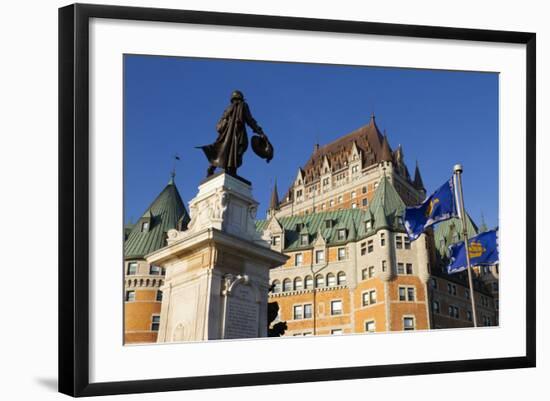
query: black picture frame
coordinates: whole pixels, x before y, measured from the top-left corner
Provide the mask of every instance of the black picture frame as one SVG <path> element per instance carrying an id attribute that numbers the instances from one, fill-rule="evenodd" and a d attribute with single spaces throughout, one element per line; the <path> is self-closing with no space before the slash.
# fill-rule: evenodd
<path id="1" fill-rule="evenodd" d="M 412 375 L 535 367 L 536 361 L 536 177 L 536 34 L 531 33 L 364 22 L 179 10 L 98 5 L 75 4 L 59 8 L 59 391 L 72 396 L 88 396 L 228 387 Z M 515 357 L 437 362 L 290 371 L 113 382 L 90 383 L 89 376 L 89 243 L 89 193 L 89 81 L 88 77 L 89 45 L 89 22 L 91 18 L 98 18 L 279 29 L 393 36 L 524 44 L 526 48 L 526 206 L 526 275 L 526 355 Z"/>

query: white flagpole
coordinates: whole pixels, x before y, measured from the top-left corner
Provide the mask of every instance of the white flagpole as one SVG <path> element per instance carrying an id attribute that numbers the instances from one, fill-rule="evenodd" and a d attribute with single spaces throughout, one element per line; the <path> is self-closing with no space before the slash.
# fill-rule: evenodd
<path id="1" fill-rule="evenodd" d="M 461 175 L 463 171 L 463 168 L 461 164 L 454 165 L 454 173 L 456 178 L 455 183 L 457 196 L 458 200 L 459 214 L 462 221 L 463 229 L 463 234 L 467 264 L 467 268 L 471 302 L 474 327 L 477 327 L 477 317 L 475 301 L 475 294 L 473 284 L 468 243 L 469 241 L 467 229 L 467 219 L 465 211 L 463 195 Z"/>

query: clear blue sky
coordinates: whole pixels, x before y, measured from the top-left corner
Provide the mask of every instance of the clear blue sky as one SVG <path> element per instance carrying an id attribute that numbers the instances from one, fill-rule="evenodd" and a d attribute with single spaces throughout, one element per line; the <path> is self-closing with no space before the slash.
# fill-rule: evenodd
<path id="1" fill-rule="evenodd" d="M 375 113 L 379 129 L 386 130 L 392 150 L 401 144 L 411 175 L 418 159 L 427 191 L 431 192 L 451 176 L 453 165 L 461 162 L 464 166 L 463 177 L 466 209 L 479 225 L 482 211 L 490 228 L 498 224 L 498 73 L 460 72 L 366 67 L 222 60 L 126 55 L 124 64 L 125 158 L 125 221 L 136 220 L 168 182 L 174 153 L 178 153 L 176 184 L 186 204 L 195 196 L 199 182 L 204 178 L 208 164 L 202 152 L 193 147 L 213 142 L 217 136 L 215 125 L 229 101 L 229 97 L 234 88 L 243 91 L 255 118 L 268 136 L 275 149 L 275 157 L 269 164 L 255 155 L 249 147 L 239 174 L 253 183 L 254 196 L 260 203 L 258 217 L 264 218 L 274 178 L 278 184 L 280 196 L 287 190 L 298 170 L 308 159 L 316 142 L 323 145 L 368 123 L 371 113 Z"/>

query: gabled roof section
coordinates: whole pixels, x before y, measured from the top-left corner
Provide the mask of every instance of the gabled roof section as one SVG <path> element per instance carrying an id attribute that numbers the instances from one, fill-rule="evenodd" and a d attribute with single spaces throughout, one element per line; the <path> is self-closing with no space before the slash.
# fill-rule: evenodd
<path id="1" fill-rule="evenodd" d="M 406 206 L 394 187 L 385 175 L 379 183 L 368 211 L 374 218 L 374 228 L 379 229 L 384 227 L 402 229 L 402 225 L 399 221 L 398 217 L 402 217 Z"/>
<path id="2" fill-rule="evenodd" d="M 392 161 L 392 152 L 391 150 L 386 136 L 384 134 L 381 151 L 378 159 L 380 161 Z"/>
<path id="3" fill-rule="evenodd" d="M 303 170 L 306 182 L 310 182 L 321 174 L 324 158 L 326 157 L 332 169 L 337 170 L 342 167 L 344 167 L 343 163 L 347 160 L 347 155 L 351 152 L 354 145 L 363 153 L 363 159 L 364 167 L 374 164 L 379 160 L 381 149 L 382 151 L 383 136 L 377 126 L 375 121 L 375 117 L 373 114 L 368 124 L 348 134 L 343 136 L 328 144 L 320 147 L 314 151 L 304 166 Z"/>
<path id="4" fill-rule="evenodd" d="M 166 234 L 168 230 L 178 228 L 178 222 L 182 223 L 185 227 L 190 219 L 181 197 L 172 178 L 168 184 L 145 211 L 142 216 L 136 223 L 128 235 L 127 239 L 124 244 L 124 256 L 126 260 L 131 259 L 142 259 L 145 255 L 166 246 Z M 142 223 L 149 220 L 149 228 L 146 230 L 142 230 Z"/>
<path id="5" fill-rule="evenodd" d="M 280 224 L 284 227 L 285 233 L 285 251 L 293 250 L 297 250 L 305 248 L 310 248 L 320 240 L 319 235 L 321 235 L 328 245 L 343 243 L 337 239 L 337 227 L 345 228 L 349 233 L 353 233 L 353 239 L 360 236 L 365 236 L 363 219 L 364 220 L 366 212 L 361 209 L 345 209 L 345 210 L 322 212 L 299 216 L 290 216 L 279 218 Z M 307 230 L 310 236 L 310 240 L 308 246 L 300 246 L 299 239 L 300 232 L 295 231 L 298 223 L 303 223 Z M 256 227 L 259 232 L 264 231 L 268 226 L 270 220 L 257 220 Z M 329 219 L 335 221 L 335 226 L 331 228 L 327 228 L 325 222 Z M 346 242 L 352 240 L 351 235 L 348 235 Z"/>

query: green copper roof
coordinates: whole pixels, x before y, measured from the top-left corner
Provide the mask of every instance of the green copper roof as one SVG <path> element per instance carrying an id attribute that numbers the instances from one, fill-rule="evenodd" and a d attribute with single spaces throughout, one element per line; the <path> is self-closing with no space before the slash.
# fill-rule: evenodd
<path id="1" fill-rule="evenodd" d="M 457 218 L 453 218 L 437 224 L 434 230 L 434 239 L 436 248 L 441 258 L 447 258 L 448 247 L 456 242 L 463 241 L 463 227 L 461 219 Z M 467 231 L 470 238 L 478 233 L 478 228 L 470 217 L 471 216 L 467 215 Z"/>
<path id="2" fill-rule="evenodd" d="M 404 213 L 405 205 L 395 189 L 385 176 L 379 183 L 372 202 L 367 210 L 359 209 L 347 209 L 336 211 L 322 212 L 297 216 L 290 216 L 278 218 L 279 222 L 285 231 L 285 250 L 310 248 L 312 243 L 316 241 L 319 232 L 325 241 L 331 245 L 344 244 L 348 242 L 360 240 L 374 234 L 378 229 L 387 228 L 392 230 L 405 231 L 399 218 Z M 300 245 L 299 239 L 300 233 L 310 233 L 308 245 Z M 258 231 L 262 231 L 269 225 L 269 220 L 257 220 L 256 225 Z M 373 217 L 373 227 L 367 233 L 365 222 Z M 345 229 L 345 239 L 338 239 L 338 231 Z M 296 228 L 299 223 L 304 225 L 301 231 L 297 233 Z"/>
<path id="3" fill-rule="evenodd" d="M 124 249 L 125 259 L 137 259 L 142 258 L 147 254 L 166 246 L 166 234 L 168 230 L 178 227 L 181 225 L 185 227 L 189 221 L 189 216 L 182 200 L 172 178 L 169 183 L 145 211 L 140 219 L 134 225 L 127 238 L 124 244 Z M 148 229 L 143 229 L 144 222 L 148 224 Z"/>
<path id="4" fill-rule="evenodd" d="M 403 227 L 400 219 L 403 215 L 406 206 L 405 204 L 391 183 L 385 175 L 380 181 L 372 201 L 369 207 L 369 209 L 374 217 L 374 228 L 377 230 L 383 228 L 399 229 Z"/>

